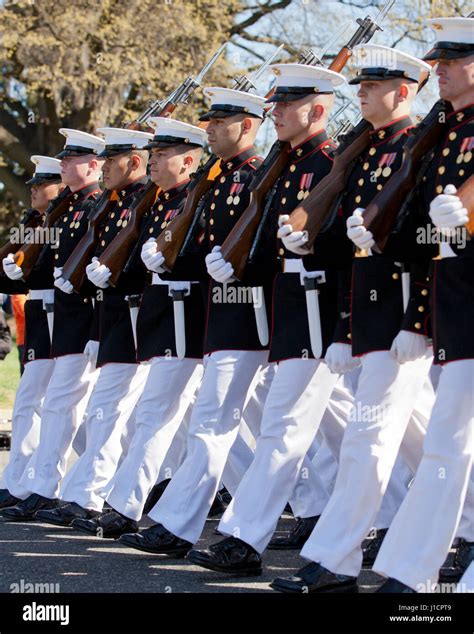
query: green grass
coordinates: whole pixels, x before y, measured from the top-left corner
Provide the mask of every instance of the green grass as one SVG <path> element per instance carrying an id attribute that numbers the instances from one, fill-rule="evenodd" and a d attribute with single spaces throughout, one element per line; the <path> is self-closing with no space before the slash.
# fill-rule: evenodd
<path id="1" fill-rule="evenodd" d="M 0 409 L 12 409 L 15 395 L 20 379 L 20 370 L 17 346 L 14 344 L 11 351 L 0 364 Z"/>

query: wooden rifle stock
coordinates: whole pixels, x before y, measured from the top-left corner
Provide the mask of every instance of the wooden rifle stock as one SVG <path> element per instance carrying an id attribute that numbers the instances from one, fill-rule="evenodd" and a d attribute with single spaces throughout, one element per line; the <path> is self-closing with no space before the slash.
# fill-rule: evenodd
<path id="1" fill-rule="evenodd" d="M 252 245 L 262 218 L 266 196 L 287 165 L 288 161 L 288 144 L 276 142 L 263 163 L 258 170 L 250 186 L 250 200 L 249 204 L 228 235 L 222 246 L 221 251 L 223 258 L 232 264 L 235 278 L 241 281 L 243 277 Z"/>
<path id="2" fill-rule="evenodd" d="M 305 200 L 293 210 L 288 221 L 295 231 L 306 231 L 308 238 L 307 245 L 311 247 L 319 232 L 331 215 L 336 199 L 344 190 L 354 162 L 367 148 L 370 143 L 370 131 L 373 127 L 365 120 L 361 120 L 346 137 L 336 152 L 332 169 L 313 189 Z"/>
<path id="3" fill-rule="evenodd" d="M 425 118 L 413 132 L 403 147 L 403 153 L 401 165 L 397 171 L 393 173 L 385 185 L 366 208 L 363 214 L 364 225 L 374 235 L 375 245 L 371 248 L 378 253 L 382 252 L 392 231 L 401 208 L 407 196 L 416 185 L 417 175 L 423 157 L 432 150 L 440 138 L 446 126 L 445 120 L 446 106 L 445 101 L 439 100 Z"/>
<path id="4" fill-rule="evenodd" d="M 348 61 L 352 54 L 352 51 L 345 45 L 339 52 L 330 65 L 329 69 L 339 73 L 346 65 Z"/>
<path id="5" fill-rule="evenodd" d="M 184 207 L 181 213 L 170 221 L 166 229 L 156 239 L 157 247 L 157 251 L 161 251 L 165 258 L 165 262 L 163 266 L 167 271 L 171 272 L 180 253 L 190 227 L 192 223 L 201 198 L 210 190 L 220 171 L 216 168 L 219 161 L 218 157 L 212 156 L 203 167 L 199 169 L 190 184 Z"/>
<path id="6" fill-rule="evenodd" d="M 26 214 L 24 222 L 20 223 L 20 228 L 22 225 L 24 229 L 34 229 L 42 224 L 43 220 L 43 216 L 38 214 L 35 210 L 29 209 Z M 9 239 L 0 249 L 0 260 L 2 260 L 10 254 L 15 253 L 19 250 L 22 245 L 22 242 L 12 242 L 12 239 Z"/>
<path id="7" fill-rule="evenodd" d="M 114 207 L 116 203 L 117 197 L 114 191 L 105 190 L 102 194 L 89 218 L 88 227 L 87 231 L 83 236 L 63 266 L 62 277 L 71 283 L 75 292 L 79 293 L 85 277 L 85 270 L 93 255 L 98 238 L 99 229 L 102 222 Z"/>
<path id="8" fill-rule="evenodd" d="M 468 222 L 465 226 L 471 238 L 474 236 L 474 175 L 471 175 L 461 186 L 457 191 L 456 195 L 460 198 L 463 205 L 468 211 L 469 218 Z"/>
<path id="9" fill-rule="evenodd" d="M 238 280 L 242 279 L 251 248 L 255 249 L 254 239 L 261 221 L 264 209 L 264 199 L 275 182 L 283 172 L 288 162 L 287 144 L 283 144 L 276 152 L 272 150 L 259 170 L 259 174 L 264 173 L 264 177 L 251 191 L 250 203 L 230 233 L 222 246 L 221 252 L 225 260 L 231 262 L 234 269 L 234 275 Z M 336 182 L 340 185 L 338 189 L 334 186 L 328 191 L 325 200 L 328 211 L 324 219 L 329 215 L 335 198 L 339 192 L 343 190 L 349 170 L 348 166 L 343 170 L 338 168 Z M 347 63 L 352 54 L 352 47 L 344 46 L 329 66 L 329 70 L 340 72 Z M 290 218 L 291 223 L 294 227 L 293 222 L 306 226 L 308 219 L 306 210 L 311 199 L 312 191 L 303 204 L 297 207 L 293 212 Z M 360 137 L 360 143 L 354 146 L 353 150 L 360 149 L 360 154 L 369 143 L 368 124 L 367 131 Z M 367 33 L 362 37 L 365 43 L 372 35 Z M 351 41 L 353 46 L 358 43 L 356 34 Z M 343 163 L 339 160 L 339 164 L 342 168 Z"/>
<path id="10" fill-rule="evenodd" d="M 73 194 L 69 189 L 65 189 L 58 197 L 51 201 L 45 214 L 43 222 L 41 226 L 42 230 L 50 230 L 60 217 L 67 211 L 69 206 L 74 199 Z M 28 243 L 15 253 L 14 260 L 22 270 L 24 279 L 27 279 L 36 263 L 45 245 L 39 240 L 32 243 Z"/>
<path id="11" fill-rule="evenodd" d="M 149 182 L 134 202 L 131 207 L 127 226 L 121 230 L 101 255 L 99 259 L 100 263 L 109 268 L 111 275 L 108 281 L 110 286 L 116 287 L 122 272 L 127 261 L 131 250 L 139 237 L 140 233 L 140 224 L 144 215 L 152 206 L 155 200 L 158 190 L 158 186 L 153 182 Z"/>

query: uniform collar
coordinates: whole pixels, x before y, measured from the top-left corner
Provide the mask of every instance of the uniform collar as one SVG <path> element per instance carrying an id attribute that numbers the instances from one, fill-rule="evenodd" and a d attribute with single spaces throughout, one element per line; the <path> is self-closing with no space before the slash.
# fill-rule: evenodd
<path id="1" fill-rule="evenodd" d="M 129 196 L 133 193 L 139 189 L 148 182 L 148 177 L 144 176 L 130 183 L 125 187 L 121 190 L 117 190 L 117 194 L 120 199 L 123 199 Z"/>
<path id="2" fill-rule="evenodd" d="M 468 105 L 449 114 L 447 118 L 448 127 L 451 128 L 456 127 L 468 120 L 472 119 L 474 116 L 474 103 Z"/>
<path id="3" fill-rule="evenodd" d="M 288 150 L 290 160 L 296 162 L 303 159 L 328 141 L 328 136 L 325 130 L 323 129 L 312 135 L 298 145 Z"/>
<path id="4" fill-rule="evenodd" d="M 99 183 L 95 182 L 85 186 L 73 193 L 73 199 L 76 201 L 80 199 L 87 198 L 91 194 L 100 191 Z"/>
<path id="5" fill-rule="evenodd" d="M 170 201 L 178 195 L 185 191 L 191 179 L 186 180 L 181 182 L 176 185 L 176 186 L 165 191 L 161 191 L 159 195 L 159 199 L 162 200 Z"/>
<path id="6" fill-rule="evenodd" d="M 258 155 L 255 150 L 256 149 L 252 146 L 244 149 L 243 151 L 226 161 L 221 161 L 221 166 L 222 174 L 225 175 L 233 171 L 235 171 L 239 168 L 244 164 L 248 162 L 252 162 L 252 159 L 258 160 Z"/>
<path id="7" fill-rule="evenodd" d="M 388 124 L 379 128 L 370 131 L 371 143 L 374 144 L 385 142 L 389 139 L 397 135 L 404 130 L 413 126 L 413 122 L 409 116 L 404 116 L 394 120 Z"/>

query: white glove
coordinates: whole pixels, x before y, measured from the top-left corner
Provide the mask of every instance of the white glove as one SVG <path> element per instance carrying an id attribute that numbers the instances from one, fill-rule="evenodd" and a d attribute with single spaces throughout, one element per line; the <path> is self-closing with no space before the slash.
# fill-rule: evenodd
<path id="1" fill-rule="evenodd" d="M 366 250 L 371 248 L 375 243 L 373 238 L 373 234 L 364 227 L 363 222 L 362 214 L 364 210 L 363 208 L 357 208 L 350 217 L 346 220 L 347 234 L 348 238 L 360 249 Z"/>
<path id="2" fill-rule="evenodd" d="M 337 374 L 345 373 L 357 368 L 360 364 L 360 359 L 352 356 L 352 346 L 344 343 L 333 343 L 327 349 L 325 357 L 325 361 L 331 372 Z"/>
<path id="3" fill-rule="evenodd" d="M 150 238 L 143 244 L 141 254 L 141 258 L 147 269 L 153 272 L 158 273 L 164 273 L 165 269 L 161 266 L 165 261 L 165 259 L 161 252 L 156 249 L 156 238 Z"/>
<path id="4" fill-rule="evenodd" d="M 401 330 L 395 338 L 392 344 L 390 352 L 393 357 L 401 364 L 423 357 L 427 349 L 427 337 L 423 335 Z"/>
<path id="5" fill-rule="evenodd" d="M 285 215 L 280 215 L 278 219 L 279 229 L 277 233 L 277 238 L 281 239 L 285 247 L 289 250 L 299 255 L 308 255 L 314 251 L 307 246 L 308 237 L 306 231 L 293 231 L 292 225 L 285 224 L 289 219 L 289 215 L 283 214 Z"/>
<path id="6" fill-rule="evenodd" d="M 87 359 L 91 364 L 91 365 L 95 367 L 97 362 L 98 353 L 99 347 L 99 342 L 94 340 L 89 340 L 86 345 L 83 352 Z"/>
<path id="7" fill-rule="evenodd" d="M 452 228 L 464 225 L 468 222 L 468 212 L 457 195 L 456 197 L 456 186 L 449 184 L 444 188 L 444 193 L 437 196 L 431 201 L 429 214 L 435 226 L 442 228 Z"/>
<path id="8" fill-rule="evenodd" d="M 23 275 L 22 269 L 15 263 L 14 258 L 14 254 L 10 253 L 4 258 L 2 262 L 4 271 L 8 278 L 12 280 L 17 280 L 22 279 Z"/>
<path id="9" fill-rule="evenodd" d="M 62 267 L 55 267 L 53 273 L 54 279 L 55 277 L 54 286 L 56 287 L 64 293 L 71 294 L 74 290 L 72 285 L 69 281 L 62 278 L 62 271 L 63 271 Z"/>
<path id="10" fill-rule="evenodd" d="M 101 265 L 97 257 L 93 257 L 92 261 L 86 268 L 86 274 L 89 280 L 96 286 L 100 288 L 106 288 L 108 284 L 107 280 L 111 277 L 111 271 L 105 265 Z"/>
<path id="11" fill-rule="evenodd" d="M 215 246 L 212 250 L 212 252 L 207 255 L 205 259 L 208 273 L 212 278 L 218 282 L 223 283 L 229 282 L 233 278 L 234 270 L 231 263 L 225 261 L 221 253 L 221 246 Z"/>

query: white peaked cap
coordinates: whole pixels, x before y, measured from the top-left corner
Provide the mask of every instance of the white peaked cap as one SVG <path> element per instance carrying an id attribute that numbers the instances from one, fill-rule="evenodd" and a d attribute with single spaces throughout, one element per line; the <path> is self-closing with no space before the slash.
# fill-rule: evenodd
<path id="1" fill-rule="evenodd" d="M 61 180 L 61 160 L 52 157 L 39 155 L 34 155 L 30 157 L 31 162 L 35 165 L 35 171 L 33 177 L 26 184 L 32 185 L 42 183 L 49 181 L 56 181 Z"/>
<path id="2" fill-rule="evenodd" d="M 357 76 L 348 83 L 355 84 L 365 80 L 380 80 L 389 79 L 397 77 L 409 79 L 416 82 L 420 80 L 421 74 L 427 72 L 431 72 L 431 66 L 425 62 L 411 55 L 397 49 L 373 44 L 362 44 L 354 47 L 351 62 L 354 68 L 358 70 Z"/>
<path id="3" fill-rule="evenodd" d="M 108 156 L 125 152 L 136 149 L 144 149 L 148 142 L 153 138 L 152 134 L 136 130 L 117 128 L 106 127 L 102 128 L 98 128 L 97 132 L 103 136 L 105 143 L 105 147 L 100 156 Z"/>
<path id="4" fill-rule="evenodd" d="M 29 158 L 35 165 L 35 174 L 61 174 L 61 161 L 58 159 L 52 157 L 39 155 L 34 155 Z"/>
<path id="5" fill-rule="evenodd" d="M 104 149 L 104 141 L 100 137 L 78 130 L 66 128 L 62 128 L 58 130 L 66 139 L 66 143 L 63 151 L 58 154 L 55 158 L 62 158 L 66 156 L 72 156 L 84 154 L 97 154 Z"/>
<path id="6" fill-rule="evenodd" d="M 214 117 L 221 117 L 232 116 L 241 113 L 254 115 L 263 119 L 264 113 L 265 98 L 255 94 L 227 88 L 217 87 L 205 87 L 204 92 L 205 96 L 210 99 L 210 110 L 199 118 L 202 120 L 207 120 Z"/>
<path id="7" fill-rule="evenodd" d="M 149 148 L 162 146 L 162 147 L 179 144 L 188 144 L 204 146 L 207 140 L 207 135 L 205 130 L 191 124 L 170 118 L 160 117 L 152 117 L 147 121 L 154 129 L 154 134 L 153 138 L 148 145 Z"/>
<path id="8" fill-rule="evenodd" d="M 436 18 L 427 20 L 428 25 L 436 31 L 436 42 L 433 48 L 424 58 L 426 60 L 436 60 L 442 58 L 449 59 L 453 59 L 471 55 L 474 55 L 474 18 L 453 17 L 451 18 Z"/>
<path id="9" fill-rule="evenodd" d="M 340 74 L 320 66 L 316 66 L 295 63 L 275 64 L 269 67 L 276 77 L 275 84 L 275 94 L 267 100 L 269 102 L 288 101 L 300 99 L 310 95 L 315 95 L 319 93 L 333 93 L 335 88 L 345 83 L 345 78 Z"/>

